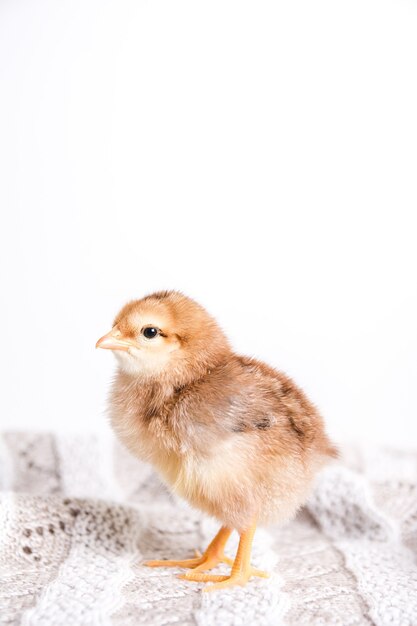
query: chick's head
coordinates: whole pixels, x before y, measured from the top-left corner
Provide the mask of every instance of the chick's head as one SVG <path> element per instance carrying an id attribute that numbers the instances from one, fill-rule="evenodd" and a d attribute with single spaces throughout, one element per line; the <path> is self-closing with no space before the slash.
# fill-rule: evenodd
<path id="1" fill-rule="evenodd" d="M 113 350 L 121 368 L 131 375 L 148 378 L 165 376 L 173 378 L 178 383 L 189 381 L 201 374 L 208 368 L 215 366 L 229 351 L 227 339 L 213 318 L 198 303 L 178 292 L 168 291 L 155 293 L 138 300 L 127 303 L 116 316 L 111 331 L 98 340 L 96 347 Z"/>

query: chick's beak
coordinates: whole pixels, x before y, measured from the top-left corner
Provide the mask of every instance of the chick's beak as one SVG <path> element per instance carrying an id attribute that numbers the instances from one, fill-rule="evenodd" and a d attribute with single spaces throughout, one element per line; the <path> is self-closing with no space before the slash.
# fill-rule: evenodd
<path id="1" fill-rule="evenodd" d="M 96 344 L 96 348 L 115 350 L 128 351 L 129 348 L 135 346 L 134 342 L 124 338 L 118 330 L 113 330 L 108 333 L 99 339 Z"/>

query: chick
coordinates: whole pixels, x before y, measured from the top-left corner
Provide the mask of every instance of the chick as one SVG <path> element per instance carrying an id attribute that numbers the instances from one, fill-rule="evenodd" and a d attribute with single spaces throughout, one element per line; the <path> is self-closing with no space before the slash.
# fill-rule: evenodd
<path id="1" fill-rule="evenodd" d="M 96 342 L 96 347 L 113 350 L 119 364 L 110 397 L 110 414 L 113 427 L 121 441 L 136 455 L 152 464 L 172 490 L 197 508 L 220 520 L 221 528 L 203 554 L 183 561 L 169 560 L 145 562 L 149 567 L 168 566 L 190 568 L 182 577 L 194 581 L 210 581 L 215 583 L 205 587 L 205 591 L 245 584 L 251 576 L 268 577 L 266 573 L 252 567 L 250 561 L 251 547 L 256 525 L 289 520 L 306 499 L 317 471 L 338 453 L 325 433 L 322 419 L 315 408 L 290 378 L 260 361 L 235 354 L 217 323 L 198 303 L 176 291 L 157 292 L 125 305 L 115 319 L 112 330 Z M 241 535 L 234 561 L 225 556 L 224 549 L 233 528 Z M 230 575 L 223 576 L 205 573 L 222 561 L 231 565 Z"/>

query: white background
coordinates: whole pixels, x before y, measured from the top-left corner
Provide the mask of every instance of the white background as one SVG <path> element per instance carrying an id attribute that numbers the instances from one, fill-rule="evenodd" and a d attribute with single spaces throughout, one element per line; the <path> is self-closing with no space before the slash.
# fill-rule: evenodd
<path id="1" fill-rule="evenodd" d="M 0 338 L 1 370 L 1 428 L 91 430 L 105 429 L 104 400 L 114 364 L 111 353 L 93 349 L 96 339 L 109 329 L 115 312 L 127 300 L 161 288 L 179 288 L 205 304 L 226 329 L 238 351 L 258 356 L 293 375 L 322 410 L 331 432 L 339 441 L 360 439 L 409 446 L 417 443 L 416 356 L 416 229 L 413 223 L 417 205 L 417 4 L 410 0 L 290 0 L 280 1 L 176 0 L 3 0 L 0 6 L 0 204 L 2 213 Z"/>

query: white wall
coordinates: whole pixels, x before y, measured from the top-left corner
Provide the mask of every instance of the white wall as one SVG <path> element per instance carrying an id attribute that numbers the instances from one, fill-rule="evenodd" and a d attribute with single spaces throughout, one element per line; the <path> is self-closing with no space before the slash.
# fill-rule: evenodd
<path id="1" fill-rule="evenodd" d="M 112 354 L 94 350 L 95 340 L 109 328 L 112 318 L 125 300 L 161 288 L 179 288 L 203 302 L 219 319 L 239 351 L 256 355 L 293 375 L 321 408 L 331 431 L 339 440 L 363 438 L 400 445 L 417 443 L 416 354 L 416 230 L 413 224 L 417 197 L 417 5 L 412 0 L 288 1 L 197 0 L 3 0 L 0 9 L 0 145 L 2 233 L 1 238 L 1 426 L 11 428 L 103 429 L 103 403 L 113 367 Z"/>

